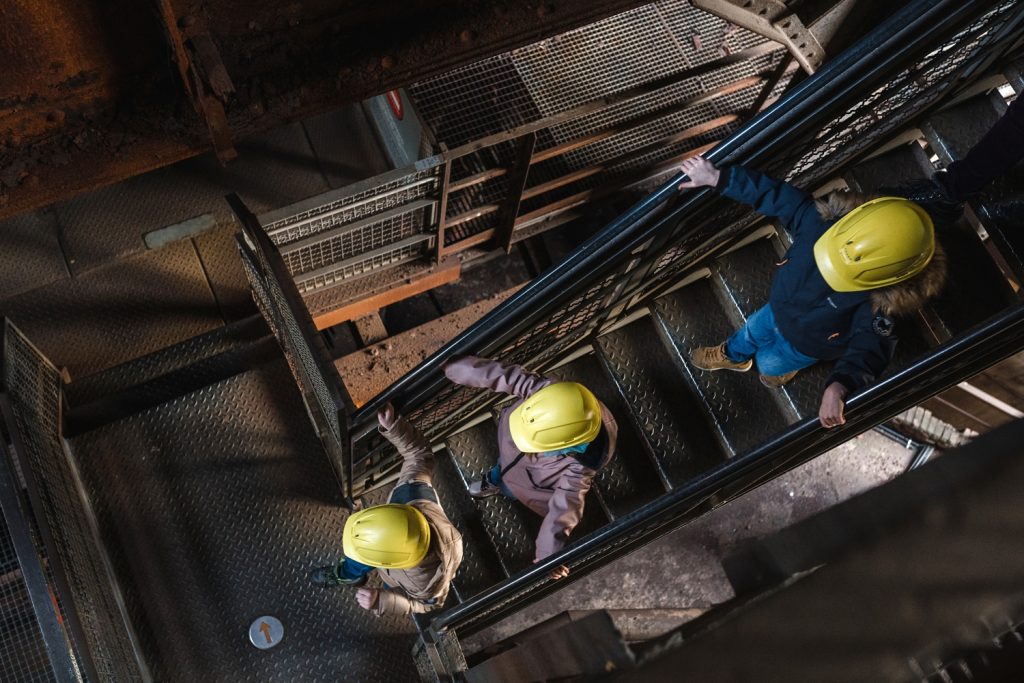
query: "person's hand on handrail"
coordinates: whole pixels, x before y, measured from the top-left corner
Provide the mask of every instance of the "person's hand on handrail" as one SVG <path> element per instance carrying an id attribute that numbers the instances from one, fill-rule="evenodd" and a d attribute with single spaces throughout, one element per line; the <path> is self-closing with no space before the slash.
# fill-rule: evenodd
<path id="1" fill-rule="evenodd" d="M 688 175 L 689 180 L 681 183 L 678 188 L 680 190 L 697 188 L 706 186 L 713 187 L 717 185 L 720 174 L 719 170 L 710 162 L 700 156 L 694 156 L 683 161 L 680 166 L 680 170 Z"/>

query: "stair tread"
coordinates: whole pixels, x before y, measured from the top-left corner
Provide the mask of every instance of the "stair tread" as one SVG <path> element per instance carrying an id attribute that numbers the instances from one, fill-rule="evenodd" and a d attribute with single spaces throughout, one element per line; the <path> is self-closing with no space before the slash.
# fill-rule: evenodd
<path id="1" fill-rule="evenodd" d="M 652 320 L 643 318 L 599 338 L 595 343 L 629 410 L 629 413 L 654 454 L 667 480 L 675 487 L 724 459 L 724 453 L 715 438 L 699 399 L 689 390 L 664 345 L 660 342 Z"/>
<path id="2" fill-rule="evenodd" d="M 704 402 L 729 450 L 734 454 L 750 449 L 785 427 L 789 422 L 781 408 L 766 392 L 770 391 L 759 383 L 756 372 L 740 373 L 728 371 L 704 372 L 692 367 L 689 360 L 689 353 L 697 347 L 721 343 L 736 329 L 734 322 L 719 304 L 711 282 L 704 279 L 657 300 L 653 308 L 654 316 L 667 340 L 676 353 L 676 361 L 684 370 Z"/>
<path id="3" fill-rule="evenodd" d="M 729 296 L 745 319 L 767 303 L 777 264 L 781 259 L 772 239 L 761 239 L 737 250 L 724 255 L 715 261 L 715 274 L 725 287 Z"/>
<path id="4" fill-rule="evenodd" d="M 478 509 L 468 494 L 466 484 L 449 452 L 438 453 L 434 484 L 442 507 L 463 538 L 463 560 L 453 580 L 453 585 L 458 598 L 463 601 L 489 588 L 507 577 L 503 569 L 495 547 L 480 517 Z"/>
<path id="5" fill-rule="evenodd" d="M 615 455 L 607 465 L 599 471 L 594 480 L 594 485 L 605 505 L 616 518 L 636 509 L 662 495 L 666 490 L 643 443 L 642 437 L 638 435 L 628 417 L 628 409 L 609 378 L 602 369 L 599 360 L 593 355 L 589 355 L 546 374 L 562 381 L 576 381 L 587 387 L 605 404 L 615 417 L 618 428 L 618 436 Z"/>
<path id="6" fill-rule="evenodd" d="M 507 574 L 511 575 L 529 566 L 534 559 L 534 541 L 540 525 L 540 518 L 524 506 L 500 494 L 486 498 L 473 500 L 481 521 L 497 552 L 503 568 Z M 496 426 L 493 421 L 488 420 L 470 429 L 446 438 L 446 445 L 464 480 L 470 482 L 480 477 L 494 466 L 497 460 L 497 447 Z"/>
<path id="7" fill-rule="evenodd" d="M 1007 109 L 1005 102 L 996 92 L 971 98 L 952 107 L 932 114 L 921 124 L 921 129 L 936 154 L 946 165 L 964 157 L 973 145 L 977 143 Z"/>
<path id="8" fill-rule="evenodd" d="M 948 256 L 947 285 L 930 306 L 943 321 L 951 333 L 955 335 L 990 317 L 1016 301 L 1012 288 L 1000 272 L 992 258 L 973 229 L 962 221 L 956 225 L 936 231 L 936 238 L 943 246 Z"/>
<path id="9" fill-rule="evenodd" d="M 920 180 L 931 176 L 935 169 L 924 149 L 916 141 L 897 148 L 857 165 L 843 174 L 844 179 L 853 191 L 872 193 L 884 187 L 900 186 L 916 180 Z"/>

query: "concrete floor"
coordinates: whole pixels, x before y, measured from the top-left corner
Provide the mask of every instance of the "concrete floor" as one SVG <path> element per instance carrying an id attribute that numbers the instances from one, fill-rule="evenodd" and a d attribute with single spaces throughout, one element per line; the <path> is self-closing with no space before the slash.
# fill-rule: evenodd
<path id="1" fill-rule="evenodd" d="M 560 613 L 571 610 L 614 609 L 613 617 L 622 632 L 652 634 L 652 624 L 634 623 L 641 617 L 634 610 L 655 610 L 653 629 L 667 630 L 734 596 L 720 562 L 740 540 L 765 536 L 892 479 L 907 469 L 914 452 L 871 430 L 812 461 L 673 532 L 630 555 L 620 559 L 526 609 L 462 641 L 468 655 Z"/>

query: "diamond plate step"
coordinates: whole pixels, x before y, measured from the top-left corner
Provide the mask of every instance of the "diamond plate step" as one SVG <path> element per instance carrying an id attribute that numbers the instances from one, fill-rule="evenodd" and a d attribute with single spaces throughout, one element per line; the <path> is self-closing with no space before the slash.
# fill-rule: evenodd
<path id="1" fill-rule="evenodd" d="M 546 374 L 562 381 L 576 381 L 586 386 L 605 404 L 615 417 L 618 428 L 618 435 L 615 457 L 595 476 L 593 493 L 597 494 L 612 518 L 618 517 L 652 501 L 667 491 L 669 487 L 667 480 L 662 480 L 646 442 L 637 430 L 629 416 L 629 409 L 595 355 L 589 355 Z"/>
<path id="2" fill-rule="evenodd" d="M 772 279 L 782 255 L 781 247 L 773 237 L 758 240 L 735 251 L 725 254 L 715 261 L 715 277 L 723 287 L 728 298 L 734 305 L 744 320 L 765 304 L 768 300 Z"/>
<path id="3" fill-rule="evenodd" d="M 473 500 L 483 526 L 497 551 L 502 568 L 507 575 L 513 574 L 531 565 L 534 557 L 534 541 L 540 525 L 541 518 L 524 506 L 500 494 L 488 498 Z M 496 426 L 493 421 L 489 420 L 473 428 L 449 437 L 445 442 L 449 453 L 458 467 L 459 473 L 465 482 L 471 482 L 490 470 L 497 461 L 497 445 Z"/>
<path id="4" fill-rule="evenodd" d="M 152 353 L 109 368 L 66 384 L 64 390 L 69 405 L 73 408 L 113 395 L 161 376 L 176 371 L 270 334 L 269 329 L 258 314 L 237 322 L 223 326 Z"/>
<path id="5" fill-rule="evenodd" d="M 597 339 L 596 347 L 606 369 L 629 409 L 628 414 L 655 456 L 663 477 L 672 486 L 680 485 L 722 460 L 725 454 L 713 435 L 713 428 L 700 401 L 683 380 L 668 351 L 660 341 L 653 322 L 648 318 L 643 318 Z"/>
<path id="6" fill-rule="evenodd" d="M 459 601 L 464 601 L 507 578 L 494 544 L 485 527 L 477 507 L 467 493 L 467 484 L 448 451 L 438 452 L 434 480 L 434 484 L 441 505 L 452 523 L 456 526 L 463 538 L 463 561 L 453 581 L 454 592 Z"/>
<path id="7" fill-rule="evenodd" d="M 734 454 L 750 449 L 791 422 L 758 380 L 756 372 L 740 373 L 727 371 L 705 372 L 692 368 L 688 356 L 695 347 L 722 343 L 735 329 L 736 325 L 717 300 L 712 281 L 703 280 L 656 300 L 652 312 L 658 329 L 675 353 L 674 360 L 682 367 L 703 401 L 729 453 Z"/>
<path id="8" fill-rule="evenodd" d="M 768 301 L 772 278 L 785 250 L 777 237 L 769 237 L 752 243 L 740 249 L 722 256 L 716 262 L 713 281 L 720 286 L 724 301 L 734 306 L 739 318 L 732 317 L 738 323 L 745 320 Z M 802 371 L 782 389 L 770 392 L 790 420 L 803 419 L 817 414 L 824 385 L 832 366 L 831 362 L 822 362 Z"/>
<path id="9" fill-rule="evenodd" d="M 928 177 L 936 170 L 924 149 L 916 141 L 901 146 L 874 158 L 857 165 L 842 175 L 852 191 L 875 193 L 879 188 L 897 186 Z"/>
<path id="10" fill-rule="evenodd" d="M 1024 281 L 1024 230 L 1019 229 L 1024 223 L 1024 168 L 1018 167 L 1006 175 L 997 179 L 984 191 L 979 199 L 971 204 L 994 243 L 1019 281 Z"/>
<path id="11" fill-rule="evenodd" d="M 416 673 L 409 657 L 415 627 L 407 617 L 376 617 L 359 608 L 351 591 L 321 589 L 310 584 L 309 570 L 339 559 L 345 503 L 328 460 L 312 429 L 285 360 L 273 362 L 69 441 L 69 448 L 78 468 L 143 654 L 156 680 L 197 681 L 277 680 L 282 681 L 347 680 L 372 680 L 412 680 Z M 251 647 L 244 635 L 254 616 L 273 614 L 287 626 L 284 644 L 269 654 Z"/>
<path id="12" fill-rule="evenodd" d="M 974 97 L 947 109 L 930 115 L 920 126 L 922 132 L 936 154 L 945 166 L 964 157 L 973 145 L 977 143 L 1002 115 L 1007 110 L 1007 105 L 997 91 L 990 94 Z"/>
<path id="13" fill-rule="evenodd" d="M 976 233 L 964 220 L 955 225 L 936 233 L 936 237 L 945 249 L 948 259 L 947 284 L 940 296 L 929 305 L 954 336 L 1017 302 L 1016 296 Z"/>

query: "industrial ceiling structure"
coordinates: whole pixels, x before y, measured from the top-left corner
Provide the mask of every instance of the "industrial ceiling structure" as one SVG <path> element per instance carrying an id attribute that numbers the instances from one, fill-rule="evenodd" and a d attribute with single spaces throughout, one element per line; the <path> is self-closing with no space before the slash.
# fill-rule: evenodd
<path id="1" fill-rule="evenodd" d="M 0 430 L 0 681 L 413 681 L 668 680 L 1001 681 L 1023 676 L 1024 550 L 1016 492 L 1024 392 L 1024 241 L 1020 169 L 1005 172 L 936 232 L 949 257 L 949 283 L 935 299 L 897 320 L 898 349 L 886 373 L 848 397 L 846 423 L 827 430 L 817 416 L 829 363 L 806 369 L 782 388 L 760 383 L 755 373 L 700 373 L 688 359 L 695 348 L 719 341 L 758 311 L 794 240 L 783 224 L 705 190 L 680 192 L 679 163 L 699 153 L 721 167 L 743 163 L 819 195 L 840 188 L 872 193 L 920 185 L 970 152 L 1024 90 L 1024 6 L 1013 0 L 589 0 L 406 2 L 180 0 L 9 0 L 0 6 Z M 617 419 L 619 452 L 595 477 L 568 544 L 535 562 L 539 518 L 507 496 L 475 497 L 470 484 L 493 466 L 503 396 L 446 379 L 449 362 L 472 354 L 587 385 Z M 313 586 L 310 570 L 338 561 L 347 516 L 387 500 L 405 460 L 378 429 L 378 411 L 390 404 L 423 434 L 432 449 L 431 491 L 464 544 L 447 600 L 413 616 L 370 615 L 348 590 Z"/>

